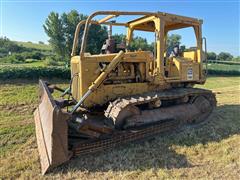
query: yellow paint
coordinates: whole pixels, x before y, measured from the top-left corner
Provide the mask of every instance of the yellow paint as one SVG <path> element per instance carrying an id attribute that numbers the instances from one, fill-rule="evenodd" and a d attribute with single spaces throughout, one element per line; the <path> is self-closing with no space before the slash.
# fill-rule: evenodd
<path id="1" fill-rule="evenodd" d="M 73 56 L 71 59 L 71 73 L 74 77 L 72 83 L 72 92 L 74 99 L 79 100 L 90 88 L 93 92 L 84 102 L 85 107 L 92 107 L 96 105 L 102 105 L 119 97 L 129 96 L 155 90 L 159 90 L 171 88 L 171 85 L 175 83 L 179 84 L 188 82 L 191 83 L 204 83 L 205 79 L 202 72 L 202 40 L 201 27 L 202 21 L 196 19 L 164 13 L 143 13 L 144 16 L 135 20 L 121 24 L 127 27 L 127 34 L 126 39 L 127 43 L 131 43 L 132 37 L 134 30 L 141 30 L 156 33 L 157 38 L 156 39 L 156 59 L 154 59 L 152 52 L 145 51 L 125 52 L 120 59 L 116 58 L 117 53 L 107 54 L 92 55 L 83 51 L 84 47 L 81 48 L 81 56 Z M 195 51 L 183 52 L 181 57 L 170 57 L 166 58 L 165 49 L 165 44 L 167 32 L 174 29 L 184 28 L 185 27 L 193 27 L 195 32 L 197 43 L 197 48 Z M 121 12 L 112 12 L 112 14 L 107 13 L 108 16 L 97 22 L 107 24 L 109 19 L 116 16 L 121 15 Z M 94 16 L 92 15 L 86 22 L 91 22 L 91 20 Z M 73 48 L 76 48 L 77 41 L 75 39 Z M 85 39 L 81 45 L 85 46 Z M 125 12 L 124 15 L 133 14 Z M 119 23 L 115 23 L 117 26 L 122 25 Z M 77 32 L 74 38 L 78 38 Z"/>

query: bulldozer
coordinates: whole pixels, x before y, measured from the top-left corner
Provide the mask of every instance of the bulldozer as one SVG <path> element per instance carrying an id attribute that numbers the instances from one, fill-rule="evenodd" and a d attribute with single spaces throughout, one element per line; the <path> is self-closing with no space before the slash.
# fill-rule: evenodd
<path id="1" fill-rule="evenodd" d="M 131 12 L 109 11 L 97 11 L 89 16 L 86 20 L 80 21 L 76 28 L 71 55 L 71 79 L 68 88 L 64 89 L 39 79 L 39 105 L 34 113 L 38 149 L 40 156 L 41 169 L 43 174 L 77 156 L 101 151 L 121 145 L 152 137 L 157 134 L 173 130 L 185 125 L 204 122 L 211 113 L 216 105 L 216 99 L 214 93 L 206 89 L 194 88 L 194 84 L 204 84 L 207 76 L 206 39 L 202 37 L 202 28 L 203 20 L 161 12 Z M 170 52 L 166 44 L 168 32 L 185 28 L 193 28 L 196 41 L 196 46 L 185 51 L 177 45 Z M 109 34 L 99 54 L 90 54 L 86 49 L 89 29 L 92 25 L 109 26 Z M 155 35 L 154 50 L 150 51 L 137 50 L 133 51 L 129 50 L 135 31 L 151 32 Z M 111 33 L 114 26 L 121 26 L 126 28 L 126 35 L 124 41 L 117 44 Z M 118 17 L 134 17 L 126 22 L 117 22 Z M 60 96 L 53 95 L 60 90 Z M 97 20 L 97 16 L 102 18 Z M 82 34 L 81 39 L 78 34 Z"/>

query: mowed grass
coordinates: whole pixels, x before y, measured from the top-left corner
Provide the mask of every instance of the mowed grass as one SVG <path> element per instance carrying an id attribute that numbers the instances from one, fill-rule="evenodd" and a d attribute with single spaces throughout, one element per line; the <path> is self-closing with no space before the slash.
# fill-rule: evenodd
<path id="1" fill-rule="evenodd" d="M 209 77 L 205 85 L 200 87 L 211 89 L 217 94 L 218 106 L 210 117 L 208 122 L 198 127 L 185 127 L 175 132 L 159 135 L 152 139 L 140 143 L 127 145 L 103 152 L 73 159 L 68 163 L 56 169 L 51 173 L 43 177 L 40 173 L 40 166 L 36 142 L 33 115 L 33 111 L 37 106 L 38 86 L 36 81 L 15 80 L 14 82 L 6 81 L 0 83 L 0 154 L 1 158 L 0 165 L 0 179 L 12 178 L 45 179 L 194 179 L 198 178 L 209 179 L 239 179 L 240 175 L 240 114 L 239 110 L 240 104 L 240 77 Z M 51 82 L 66 87 L 68 81 L 56 80 L 51 80 Z"/>

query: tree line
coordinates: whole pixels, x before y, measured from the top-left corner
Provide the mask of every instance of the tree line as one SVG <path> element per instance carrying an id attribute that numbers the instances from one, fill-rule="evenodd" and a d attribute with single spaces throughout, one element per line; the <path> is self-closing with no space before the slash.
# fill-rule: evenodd
<path id="1" fill-rule="evenodd" d="M 80 14 L 75 10 L 73 10 L 68 13 L 64 13 L 60 15 L 59 13 L 51 12 L 48 16 L 43 26 L 44 29 L 49 38 L 49 42 L 53 49 L 53 50 L 60 59 L 66 60 L 70 58 L 74 36 L 76 25 L 82 20 L 86 20 L 88 16 L 81 14 Z M 86 47 L 88 52 L 95 54 L 100 52 L 101 47 L 107 37 L 107 28 L 103 26 L 99 26 L 92 24 L 88 36 L 87 42 L 88 46 Z M 79 38 L 79 43 L 81 44 L 82 39 L 81 38 L 83 34 L 83 28 L 85 27 L 81 27 Z"/>
<path id="2" fill-rule="evenodd" d="M 80 21 L 87 19 L 87 15 L 80 14 L 75 10 L 73 10 L 68 13 L 59 14 L 55 12 L 51 12 L 47 18 L 43 26 L 46 33 L 49 37 L 49 42 L 58 56 L 65 59 L 69 59 L 70 57 L 72 45 L 74 37 L 75 28 Z M 100 53 L 101 48 L 107 37 L 107 28 L 104 26 L 95 25 L 91 25 L 87 41 L 87 52 L 94 54 Z M 146 38 L 139 37 L 134 37 L 128 49 L 132 51 L 140 49 L 143 50 L 147 50 L 154 51 L 154 43 L 148 43 Z M 224 60 L 228 61 L 233 59 L 233 57 L 230 53 L 226 52 L 222 52 L 217 55 L 216 53 L 212 52 L 208 52 L 207 55 L 208 59 L 213 60 Z M 167 48 L 165 49 L 170 49 L 175 46 L 180 44 L 181 40 L 181 36 L 177 34 L 172 34 L 167 37 Z M 125 35 L 121 34 L 115 34 L 113 37 L 117 43 L 121 43 L 125 39 Z M 81 44 L 83 30 L 81 28 L 79 38 L 79 44 Z M 181 47 L 186 50 L 184 45 Z M 235 60 L 240 58 L 238 56 Z"/>
<path id="3" fill-rule="evenodd" d="M 57 62 L 69 62 L 70 57 L 71 53 L 75 30 L 78 23 L 82 20 L 87 19 L 87 15 L 82 14 L 77 12 L 76 10 L 73 10 L 68 13 L 64 13 L 60 14 L 55 12 L 51 12 L 46 19 L 45 23 L 43 25 L 44 30 L 49 38 L 49 43 L 53 50 L 42 50 L 31 48 L 27 48 L 19 45 L 5 37 L 6 38 L 0 38 L 0 62 L 21 63 L 25 62 L 26 59 L 39 60 L 46 60 L 50 64 L 54 65 Z M 99 54 L 104 43 L 108 36 L 107 27 L 92 24 L 88 34 L 86 51 L 92 54 Z M 155 43 L 148 43 L 146 38 L 135 36 L 133 39 L 128 49 L 132 51 L 139 50 L 139 49 L 144 50 L 154 51 Z M 225 61 L 232 60 L 240 60 L 240 57 L 234 58 L 229 52 L 222 52 L 218 54 L 212 52 L 208 52 L 206 57 L 210 60 L 221 60 Z M 177 34 L 172 34 L 167 37 L 167 46 L 166 50 L 170 49 L 176 45 L 179 45 L 181 41 L 181 36 Z M 118 44 L 125 40 L 125 35 L 121 34 L 116 34 L 112 36 Z M 79 45 L 81 44 L 83 32 L 83 29 L 80 29 L 79 40 Z M 39 44 L 44 44 L 40 40 Z M 186 46 L 182 46 L 184 50 Z M 78 53 L 80 48 L 78 47 Z"/>
<path id="4" fill-rule="evenodd" d="M 207 59 L 209 60 L 213 60 L 228 61 L 240 61 L 240 57 L 239 56 L 234 58 L 233 55 L 229 54 L 231 53 L 225 52 L 221 52 L 218 54 L 217 54 L 214 52 L 207 52 Z"/>
<path id="5" fill-rule="evenodd" d="M 53 54 L 51 51 L 47 50 L 40 49 L 34 48 L 25 47 L 21 45 L 18 45 L 16 42 L 12 41 L 6 37 L 0 37 L 0 45 L 1 43 L 0 50 L 0 63 L 22 63 L 34 61 L 43 60 L 47 57 L 49 56 L 53 56 Z"/>
<path id="6" fill-rule="evenodd" d="M 73 10 L 68 13 L 64 13 L 60 14 L 55 12 L 51 12 L 47 18 L 43 26 L 44 29 L 49 38 L 49 42 L 53 49 L 59 57 L 60 58 L 69 60 L 70 56 L 74 37 L 75 29 L 78 23 L 82 20 L 86 20 L 88 16 L 79 13 L 75 10 Z M 108 36 L 107 27 L 105 26 L 101 26 L 92 24 L 88 33 L 88 35 L 86 51 L 92 54 L 99 54 L 104 43 Z M 146 38 L 141 37 L 137 36 L 132 38 L 132 41 L 128 48 L 131 51 L 140 50 L 138 49 L 153 51 L 154 49 L 154 43 L 148 43 Z M 180 44 L 181 36 L 179 35 L 173 34 L 170 36 L 168 36 L 167 43 L 168 47 L 174 46 Z M 116 34 L 112 36 L 118 44 L 125 40 L 125 35 L 121 34 Z M 79 39 L 79 44 L 81 44 L 83 32 L 83 26 L 80 30 Z M 80 46 L 77 50 L 79 51 Z"/>

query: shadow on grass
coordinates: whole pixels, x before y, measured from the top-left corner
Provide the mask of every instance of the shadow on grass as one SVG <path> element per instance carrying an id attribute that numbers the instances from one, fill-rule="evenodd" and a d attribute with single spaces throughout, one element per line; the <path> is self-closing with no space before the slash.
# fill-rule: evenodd
<path id="1" fill-rule="evenodd" d="M 151 169 L 165 169 L 182 168 L 193 167 L 193 165 L 189 162 L 184 154 L 177 153 L 173 148 L 173 146 L 187 147 L 190 148 L 198 144 L 206 144 L 212 142 L 217 142 L 235 134 L 240 134 L 239 105 L 224 105 L 216 108 L 209 118 L 207 122 L 198 126 L 188 126 L 181 128 L 176 131 L 156 136 L 143 142 L 122 146 L 106 151 L 80 157 L 73 159 L 63 166 L 57 168 L 52 172 L 53 174 L 61 172 L 66 173 L 70 171 L 76 171 L 101 172 L 112 171 L 116 172 L 121 171 L 130 171 Z"/>

